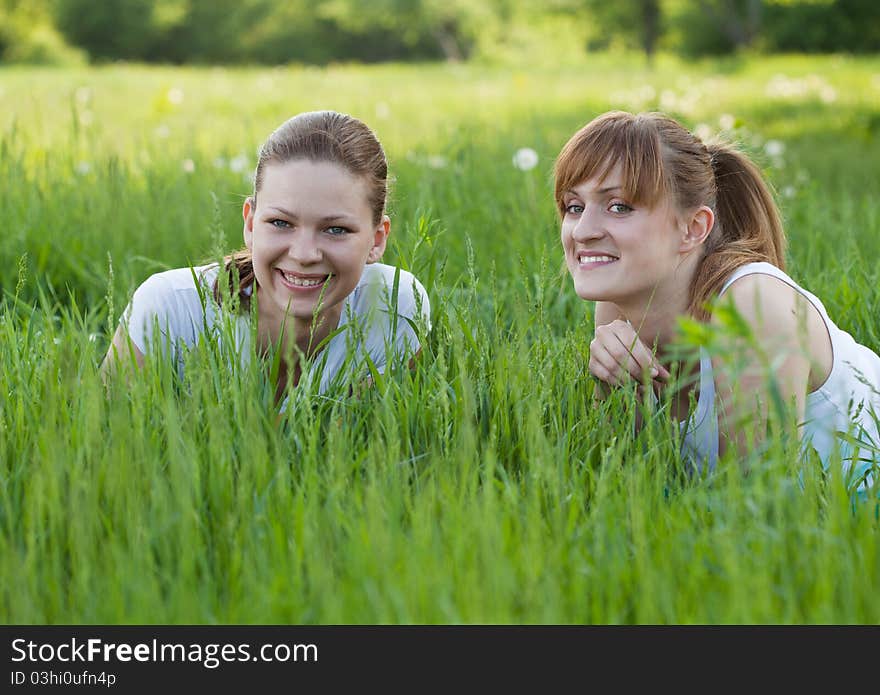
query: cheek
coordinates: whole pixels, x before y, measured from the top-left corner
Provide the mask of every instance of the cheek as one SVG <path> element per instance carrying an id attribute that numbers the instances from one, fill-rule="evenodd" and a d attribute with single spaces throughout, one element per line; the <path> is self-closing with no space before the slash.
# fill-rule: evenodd
<path id="1" fill-rule="evenodd" d="M 567 246 L 571 240 L 570 228 L 570 224 L 563 222 L 560 229 L 560 240 L 563 246 Z"/>

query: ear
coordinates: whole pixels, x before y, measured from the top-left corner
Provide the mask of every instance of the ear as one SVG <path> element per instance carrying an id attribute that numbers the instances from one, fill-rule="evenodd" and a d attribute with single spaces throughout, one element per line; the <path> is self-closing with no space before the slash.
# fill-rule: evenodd
<path id="1" fill-rule="evenodd" d="M 685 227 L 681 240 L 680 249 L 680 253 L 688 253 L 696 249 L 705 242 L 714 225 L 714 212 L 707 206 L 701 206 L 684 219 Z"/>
<path id="2" fill-rule="evenodd" d="M 385 250 L 388 236 L 390 233 L 390 219 L 386 214 L 382 219 L 379 225 L 374 232 L 373 245 L 370 250 L 367 257 L 367 263 L 375 263 L 381 258 Z"/>
<path id="3" fill-rule="evenodd" d="M 255 210 L 255 200 L 250 196 L 244 201 L 242 213 L 244 222 L 243 233 L 245 245 L 250 250 L 252 250 L 253 228 L 253 221 Z"/>

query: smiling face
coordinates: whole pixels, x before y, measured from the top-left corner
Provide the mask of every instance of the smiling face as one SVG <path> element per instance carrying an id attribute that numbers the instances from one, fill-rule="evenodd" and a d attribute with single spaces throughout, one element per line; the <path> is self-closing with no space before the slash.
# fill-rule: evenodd
<path id="1" fill-rule="evenodd" d="M 675 283 L 675 271 L 680 261 L 682 231 L 671 206 L 662 201 L 652 207 L 644 203 L 636 204 L 624 197 L 621 166 L 613 166 L 603 179 L 594 177 L 561 192 L 562 215 L 561 238 L 567 265 L 577 293 L 582 299 L 612 302 L 621 306 L 647 303 L 665 296 Z"/>
<path id="2" fill-rule="evenodd" d="M 276 340 L 281 326 L 291 319 L 297 341 L 312 328 L 312 319 L 317 315 L 321 334 L 326 335 L 338 324 L 344 301 L 357 285 L 367 262 L 377 261 L 384 251 L 390 224 L 386 216 L 376 223 L 369 201 L 367 182 L 336 163 L 295 159 L 284 163 L 272 162 L 265 166 L 256 201 L 249 198 L 243 207 L 245 244 L 252 254 L 261 325 Z"/>

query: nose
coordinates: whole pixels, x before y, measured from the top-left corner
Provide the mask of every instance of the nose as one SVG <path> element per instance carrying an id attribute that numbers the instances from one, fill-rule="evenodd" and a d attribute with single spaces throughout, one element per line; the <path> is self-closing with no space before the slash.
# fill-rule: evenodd
<path id="1" fill-rule="evenodd" d="M 323 256 L 322 250 L 316 233 L 309 230 L 298 230 L 292 236 L 288 250 L 288 256 L 298 264 L 302 266 L 306 266 L 318 263 L 322 260 Z"/>
<path id="2" fill-rule="evenodd" d="M 572 240 L 576 242 L 584 242 L 603 237 L 605 232 L 595 206 L 587 204 L 579 217 L 574 223 L 570 230 Z"/>

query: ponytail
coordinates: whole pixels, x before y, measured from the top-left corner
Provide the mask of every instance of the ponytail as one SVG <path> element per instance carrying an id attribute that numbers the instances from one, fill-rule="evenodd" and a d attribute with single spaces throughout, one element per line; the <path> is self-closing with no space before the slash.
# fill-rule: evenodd
<path id="1" fill-rule="evenodd" d="M 709 317 L 708 302 L 719 293 L 726 279 L 739 267 L 747 263 L 764 261 L 784 269 L 785 240 L 779 211 L 760 171 L 746 155 L 725 144 L 705 144 L 675 120 L 658 113 L 632 114 L 615 110 L 597 117 L 572 136 L 561 152 L 555 167 L 555 190 L 559 211 L 563 211 L 563 192 L 592 177 L 604 178 L 612 165 L 620 166 L 625 196 L 652 207 L 661 198 L 672 200 L 679 211 L 694 210 L 705 204 L 715 211 L 715 224 L 704 244 L 689 292 L 688 314 L 705 322 Z"/>
<path id="2" fill-rule="evenodd" d="M 729 146 L 721 144 L 707 145 L 715 181 L 716 191 L 714 227 L 705 243 L 703 256 L 697 267 L 690 290 L 689 313 L 702 321 L 710 318 L 706 304 L 719 293 L 725 281 L 736 268 L 751 262 L 768 262 L 784 270 L 785 240 L 780 214 L 770 190 L 758 168 L 747 156 Z"/>

